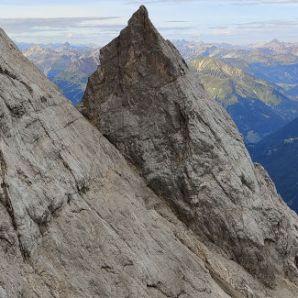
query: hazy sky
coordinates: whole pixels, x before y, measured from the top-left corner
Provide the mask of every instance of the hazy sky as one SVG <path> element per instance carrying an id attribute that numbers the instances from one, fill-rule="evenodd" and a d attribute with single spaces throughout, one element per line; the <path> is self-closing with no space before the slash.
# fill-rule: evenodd
<path id="1" fill-rule="evenodd" d="M 151 0 L 145 1 L 119 0 L 0 0 L 0 25 L 15 41 L 21 41 L 43 43 L 51 42 L 92 43 L 103 45 L 115 37 L 124 26 L 132 13 L 137 9 L 140 4 L 145 4 L 149 11 L 151 19 L 164 36 L 170 39 L 182 39 L 211 42 L 228 42 L 236 44 L 242 44 L 260 41 L 266 41 L 275 38 L 286 41 L 298 41 L 298 0 L 181 0 Z"/>

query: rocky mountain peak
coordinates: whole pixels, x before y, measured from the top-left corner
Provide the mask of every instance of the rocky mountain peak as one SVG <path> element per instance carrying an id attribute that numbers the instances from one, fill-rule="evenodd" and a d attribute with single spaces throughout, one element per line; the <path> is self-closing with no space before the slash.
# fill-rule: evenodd
<path id="1" fill-rule="evenodd" d="M 179 218 L 199 236 L 221 248 L 229 257 L 237 262 L 266 285 L 274 287 L 277 276 L 286 276 L 296 282 L 298 274 L 295 262 L 297 240 L 296 217 L 279 197 L 271 180 L 261 167 L 253 164 L 246 150 L 241 137 L 230 117 L 214 100 L 210 99 L 189 70 L 183 59 L 174 46 L 160 35 L 151 23 L 145 10 L 142 6 L 134 15 L 126 28 L 121 31 L 120 35 L 101 51 L 101 65 L 89 80 L 83 103 L 83 112 L 141 173 L 150 188 L 160 197 L 164 198 L 175 211 Z"/>
<path id="2" fill-rule="evenodd" d="M 146 7 L 143 5 L 141 5 L 138 10 L 134 13 L 130 19 L 129 18 L 128 24 L 134 26 L 137 24 L 141 24 L 143 25 L 149 21 L 151 24 L 149 17 L 148 11 Z"/>
<path id="3" fill-rule="evenodd" d="M 253 165 L 232 121 L 216 102 L 206 97 L 205 92 L 193 78 L 176 49 L 159 35 L 153 27 L 145 31 L 142 26 L 129 24 L 116 39 L 102 50 L 102 64 L 90 79 L 85 97 L 85 113 L 102 132 L 89 123 L 60 93 L 33 64 L 24 57 L 3 33 L 0 62 L 0 297 L 11 298 L 117 297 L 148 298 L 184 297 L 219 298 L 240 297 L 297 297 L 297 219 L 279 198 L 270 179 L 261 167 Z M 153 43 L 147 43 L 146 33 Z"/>
<path id="4" fill-rule="evenodd" d="M 149 88 L 161 86 L 184 74 L 187 67 L 184 61 L 176 51 L 172 44 L 162 38 L 149 19 L 147 9 L 142 5 L 139 10 L 130 19 L 126 28 L 122 30 L 118 38 L 117 38 L 101 50 L 101 68 L 106 77 L 116 75 L 115 81 L 119 86 L 124 85 L 135 85 L 143 82 L 144 78 L 148 82 L 138 87 L 143 88 Z"/>
<path id="5" fill-rule="evenodd" d="M 0 290 L 0 298 L 105 297 L 142 297 L 146 298 L 177 297 L 185 294 L 191 297 L 217 298 L 228 298 L 225 292 L 205 268 L 203 255 L 193 254 L 189 248 L 203 245 L 177 218 L 161 198 L 157 197 L 146 185 L 144 181 L 126 161 L 117 149 L 71 105 L 34 65 L 19 52 L 5 34 L 1 32 L 0 81 Z M 154 206 L 162 207 L 169 221 L 156 211 Z"/>

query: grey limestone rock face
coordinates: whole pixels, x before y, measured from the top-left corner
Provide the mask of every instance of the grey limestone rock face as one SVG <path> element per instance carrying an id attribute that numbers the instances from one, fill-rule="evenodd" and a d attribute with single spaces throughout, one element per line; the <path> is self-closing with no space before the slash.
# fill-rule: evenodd
<path id="1" fill-rule="evenodd" d="M 289 209 L 278 195 L 269 177 L 261 167 L 253 164 L 246 150 L 241 137 L 230 117 L 214 100 L 208 98 L 202 87 L 192 76 L 185 62 L 172 44 L 162 38 L 150 21 L 146 7 L 141 7 L 131 18 L 126 28 L 122 30 L 119 36 L 101 50 L 101 65 L 89 80 L 82 106 L 82 112 L 122 153 L 140 172 L 149 187 L 157 195 L 167 201 L 178 217 L 197 235 L 204 239 L 206 243 L 212 243 L 219 247 L 227 257 L 237 262 L 250 273 L 267 286 L 272 287 L 276 286 L 276 277 L 281 276 L 298 284 L 297 258 L 298 248 L 298 220 L 296 215 Z"/>
<path id="2" fill-rule="evenodd" d="M 211 276 L 202 257 L 196 252 L 192 252 L 185 241 L 180 241 L 177 235 L 188 235 L 188 230 L 171 212 L 169 208 L 150 190 L 136 172 L 127 163 L 118 150 L 105 139 L 59 92 L 16 48 L 2 30 L 0 36 L 0 210 L 0 298 L 62 297 L 180 297 L 214 297 L 223 298 L 229 296 Z M 164 208 L 166 216 L 162 216 L 156 209 Z M 193 245 L 199 241 L 194 238 Z"/>
<path id="3" fill-rule="evenodd" d="M 86 297 L 115 298 L 124 297 L 139 298 L 188 297 L 217 298 L 240 297 L 278 297 L 276 290 L 267 289 L 239 266 L 216 249 L 207 248 L 196 235 L 183 224 L 172 211 L 165 200 L 159 197 L 148 187 L 136 168 L 130 165 L 116 148 L 67 101 L 60 93 L 17 49 L 1 29 L 0 34 L 0 298 L 69 298 Z M 297 289 L 285 280 L 280 280 L 279 292 L 293 298 Z"/>

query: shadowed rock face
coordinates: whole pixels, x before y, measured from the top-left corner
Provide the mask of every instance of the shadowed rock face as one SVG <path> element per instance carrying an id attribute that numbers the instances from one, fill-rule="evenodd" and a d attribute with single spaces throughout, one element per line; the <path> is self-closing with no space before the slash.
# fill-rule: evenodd
<path id="1" fill-rule="evenodd" d="M 192 77 L 185 62 L 172 44 L 161 37 L 150 21 L 146 9 L 142 6 L 132 17 L 127 26 L 118 37 L 101 50 L 101 67 L 90 77 L 84 98 L 82 111 L 99 130 L 121 151 L 126 158 L 138 168 L 150 188 L 159 196 L 168 201 L 180 219 L 198 235 L 220 247 L 231 259 L 235 260 L 251 273 L 268 286 L 274 287 L 276 275 L 284 276 L 298 283 L 295 259 L 297 252 L 297 218 L 277 195 L 275 188 L 270 179 L 261 167 L 253 164 L 244 146 L 241 138 L 234 124 L 224 110 L 214 101 L 209 99 L 202 88 Z"/>

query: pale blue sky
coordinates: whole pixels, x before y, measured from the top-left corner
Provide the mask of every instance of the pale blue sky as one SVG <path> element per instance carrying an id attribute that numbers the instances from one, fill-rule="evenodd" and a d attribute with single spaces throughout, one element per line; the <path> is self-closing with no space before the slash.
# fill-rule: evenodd
<path id="1" fill-rule="evenodd" d="M 151 19 L 164 36 L 170 39 L 183 39 L 210 42 L 228 42 L 236 44 L 243 44 L 261 41 L 266 41 L 275 38 L 286 41 L 298 41 L 298 0 L 208 0 L 151 0 L 145 1 L 127 0 L 5 0 L 0 0 L 0 24 L 14 40 L 40 43 L 68 41 L 72 43 L 95 43 L 102 46 L 117 35 L 120 29 L 124 27 L 131 14 L 137 9 L 140 4 L 145 4 L 149 11 Z"/>

